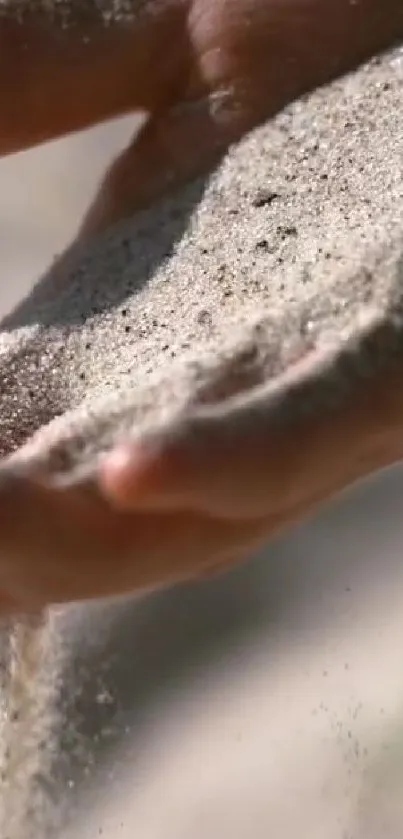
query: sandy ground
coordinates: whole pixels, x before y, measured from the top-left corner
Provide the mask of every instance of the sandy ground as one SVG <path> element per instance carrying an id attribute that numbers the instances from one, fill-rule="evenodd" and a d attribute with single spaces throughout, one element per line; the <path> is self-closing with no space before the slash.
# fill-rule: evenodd
<path id="1" fill-rule="evenodd" d="M 60 616 L 72 665 L 67 692 L 81 747 L 66 762 L 60 780 L 72 803 L 63 835 L 69 839 L 94 839 L 102 834 L 113 839 L 202 839 L 265 839 L 298 835 L 299 839 L 396 839 L 402 835 L 403 813 L 399 792 L 403 776 L 403 671 L 400 634 L 403 629 L 403 587 L 401 506 L 402 472 L 399 468 L 342 498 L 331 510 L 302 527 L 226 578 L 135 602 L 67 611 Z M 106 162 L 128 135 L 122 124 L 31 152 L 0 163 L 0 241 L 3 273 L 2 308 L 9 309 L 72 234 Z"/>

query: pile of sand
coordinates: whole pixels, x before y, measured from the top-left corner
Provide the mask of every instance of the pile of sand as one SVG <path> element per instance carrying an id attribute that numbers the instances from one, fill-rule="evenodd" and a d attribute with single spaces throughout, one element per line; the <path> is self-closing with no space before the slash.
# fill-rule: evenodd
<path id="1" fill-rule="evenodd" d="M 400 53 L 394 53 L 292 107 L 231 151 L 218 171 L 207 181 L 197 181 L 173 198 L 110 231 L 85 251 L 65 256 L 40 280 L 33 292 L 1 323 L 0 346 L 1 406 L 1 453 L 5 469 L 22 461 L 33 469 L 39 462 L 52 473 L 91 474 L 99 455 L 128 433 L 136 434 L 156 424 L 175 423 L 185 412 L 198 411 L 207 418 L 215 413 L 224 419 L 265 416 L 268 422 L 295 420 L 302 411 L 328 409 L 335 399 L 346 398 L 358 375 L 368 375 L 401 351 L 403 268 L 403 174 L 401 162 L 403 63 Z M 35 728 L 35 703 L 27 700 L 11 739 L 24 743 L 27 789 L 37 790 L 38 768 L 32 754 L 37 755 L 38 737 L 26 735 Z M 330 347 L 326 362 L 292 387 L 282 375 L 305 351 L 318 346 Z M 12 821 L 1 832 L 8 839 L 24 839 L 31 835 L 30 806 L 26 805 L 16 827 Z M 21 782 L 19 757 L 12 751 L 2 757 L 9 790 Z M 10 740 L 10 713 L 3 713 L 2 741 Z M 21 683 L 13 677 L 7 691 Z M 42 653 L 37 658 L 37 670 L 43 666 Z"/>
<path id="2" fill-rule="evenodd" d="M 359 371 L 366 373 L 399 350 L 402 277 L 402 213 L 403 175 L 401 161 L 403 67 L 401 53 L 394 53 L 298 103 L 232 150 L 218 171 L 207 182 L 197 181 L 157 207 L 117 226 L 86 250 L 65 256 L 1 325 L 0 344 L 2 412 L 1 454 L 5 457 L 19 448 L 18 458 L 39 458 L 51 469 L 67 471 L 80 464 L 95 465 L 97 456 L 124 435 L 174 418 L 202 403 L 205 411 L 229 415 L 263 400 L 267 416 L 283 420 L 290 407 L 290 391 L 279 375 L 311 347 L 330 346 L 332 358 L 299 386 L 300 398 L 291 400 L 292 415 L 299 405 L 322 405 L 341 394 Z M 351 363 L 345 366 L 346 340 Z"/>

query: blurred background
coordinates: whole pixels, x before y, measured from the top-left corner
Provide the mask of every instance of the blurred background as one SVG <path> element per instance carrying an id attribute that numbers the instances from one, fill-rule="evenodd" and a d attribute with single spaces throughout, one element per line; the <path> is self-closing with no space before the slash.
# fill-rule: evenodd
<path id="1" fill-rule="evenodd" d="M 289 839 L 399 839 L 403 834 L 403 656 L 402 469 L 396 468 L 349 492 L 313 521 L 309 521 L 226 577 L 133 601 L 69 609 L 57 618 L 65 647 L 64 696 L 65 724 L 61 733 L 59 779 L 70 803 L 62 834 L 70 839 L 135 839 Z M 129 139 L 135 121 L 128 119 L 0 161 L 1 311 L 9 310 L 72 238 L 106 165 Z"/>

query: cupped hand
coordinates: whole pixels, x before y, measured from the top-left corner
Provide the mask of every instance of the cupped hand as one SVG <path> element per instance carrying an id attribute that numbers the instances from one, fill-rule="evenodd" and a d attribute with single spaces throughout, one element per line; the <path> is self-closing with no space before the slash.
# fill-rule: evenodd
<path id="1" fill-rule="evenodd" d="M 292 426 L 270 425 L 268 406 L 262 400 L 262 411 L 235 423 L 233 414 L 194 412 L 181 421 L 176 428 L 121 445 L 104 458 L 94 482 L 54 484 L 49 480 L 6 471 L 0 477 L 0 589 L 3 593 L 0 610 L 33 611 L 50 604 L 139 592 L 216 572 L 244 559 L 257 547 L 291 525 L 356 480 L 402 457 L 403 367 L 397 362 L 394 368 L 358 385 L 350 398 L 328 412 L 305 418 Z"/>

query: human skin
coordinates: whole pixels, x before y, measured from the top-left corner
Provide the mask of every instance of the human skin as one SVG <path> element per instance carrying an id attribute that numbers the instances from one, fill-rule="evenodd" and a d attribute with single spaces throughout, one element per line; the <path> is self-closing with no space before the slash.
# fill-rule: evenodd
<path id="1" fill-rule="evenodd" d="M 59 13 L 52 18 L 46 0 L 10 0 L 0 7 L 0 154 L 8 154 L 134 110 L 146 111 L 150 116 L 148 123 L 111 167 L 83 224 L 83 236 L 99 230 L 155 200 L 160 194 L 205 171 L 218 162 L 228 146 L 302 94 L 331 80 L 403 38 L 403 9 L 401 0 L 208 0 L 133 0 L 134 20 L 105 24 L 96 9 L 96 0 L 68 0 L 72 10 L 67 26 L 62 27 Z"/>
<path id="2" fill-rule="evenodd" d="M 229 415 L 221 422 L 202 426 L 196 415 L 185 420 L 174 437 L 156 437 L 144 448 L 127 445 L 111 454 L 101 467 L 98 486 L 54 486 L 7 473 L 0 478 L 0 583 L 3 608 L 36 610 L 50 602 L 61 602 L 121 594 L 206 575 L 239 562 L 253 550 L 317 508 L 347 485 L 402 458 L 403 368 L 398 361 L 370 381 L 362 379 L 348 399 L 332 409 L 283 427 L 267 423 L 264 399 L 260 416 L 235 428 Z M 312 355 L 286 374 L 298 382 L 320 360 Z"/>
<path id="3" fill-rule="evenodd" d="M 5 155 L 137 108 L 150 112 L 149 122 L 107 173 L 79 234 L 87 238 L 213 166 L 232 143 L 301 94 L 355 67 L 362 61 L 403 39 L 403 8 L 401 0 L 177 0 L 156 0 L 157 14 L 150 15 L 150 2 L 136 22 L 105 26 L 92 14 L 63 29 L 42 12 L 25 13 L 20 23 L 11 14 L 0 17 L 0 153 Z M 400 459 L 403 404 L 403 367 L 397 362 L 389 371 L 357 385 L 355 392 L 330 412 L 281 428 L 264 421 L 245 423 L 234 434 L 229 417 L 207 428 L 190 416 L 173 439 L 162 435 L 151 444 L 125 445 L 110 454 L 100 466 L 97 491 L 83 487 L 53 487 L 44 480 L 7 476 L 0 483 L 0 585 L 5 610 L 35 610 L 51 603 L 121 594 L 207 574 L 245 558 L 251 550 L 303 517 L 353 481 Z M 312 354 L 290 373 L 301 377 L 319 359 Z"/>

